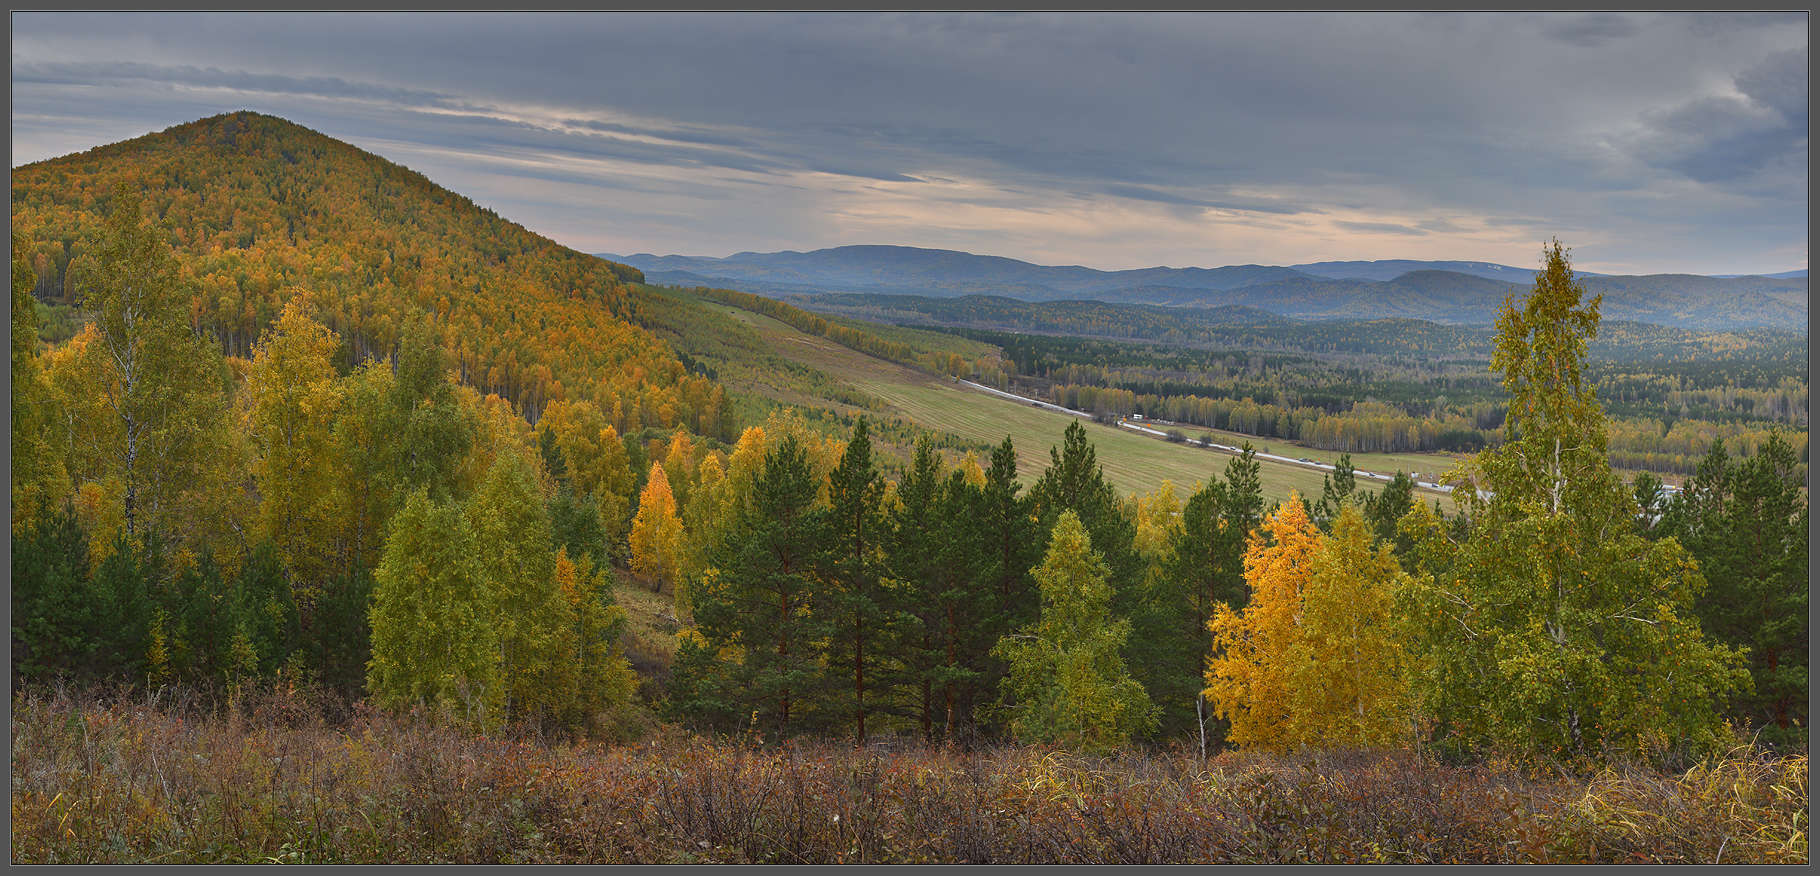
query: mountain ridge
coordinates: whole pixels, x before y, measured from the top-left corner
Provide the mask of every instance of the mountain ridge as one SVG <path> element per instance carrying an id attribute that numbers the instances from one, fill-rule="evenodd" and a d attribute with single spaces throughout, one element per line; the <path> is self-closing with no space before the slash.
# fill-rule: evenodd
<path id="1" fill-rule="evenodd" d="M 1107 271 L 1079 266 L 1044 266 L 1005 257 L 917 247 L 858 245 L 807 251 L 743 252 L 720 260 L 713 257 L 598 254 L 645 271 L 651 282 L 679 285 L 729 286 L 761 294 L 813 294 L 841 292 L 938 296 L 997 295 L 1028 301 L 1087 300 L 1200 307 L 1242 305 L 1300 319 L 1367 318 L 1415 318 L 1453 324 L 1491 324 L 1506 297 L 1527 290 L 1534 272 L 1488 262 L 1393 260 L 1309 263 L 1295 266 L 1241 265 L 1178 268 L 1160 267 Z M 1603 294 L 1607 317 L 1685 328 L 1786 328 L 1806 322 L 1808 290 L 1806 277 L 1755 275 L 1720 277 L 1681 274 L 1615 275 L 1580 273 L 1589 294 Z"/>

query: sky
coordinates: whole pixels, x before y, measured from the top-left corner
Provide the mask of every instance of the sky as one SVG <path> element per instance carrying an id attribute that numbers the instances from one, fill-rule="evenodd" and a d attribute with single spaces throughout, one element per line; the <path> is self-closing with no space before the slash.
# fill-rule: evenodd
<path id="1" fill-rule="evenodd" d="M 1573 249 L 1577 268 L 1608 273 L 1758 273 L 1807 268 L 1807 14 L 759 14 L 548 13 L 490 14 L 16 13 L 11 15 L 13 167 L 242 108 L 280 116 L 399 162 L 537 232 L 584 252 L 706 255 L 864 244 L 924 246 L 1107 269 L 1392 258 L 1484 260 L 1530 268 L 1551 236 Z"/>

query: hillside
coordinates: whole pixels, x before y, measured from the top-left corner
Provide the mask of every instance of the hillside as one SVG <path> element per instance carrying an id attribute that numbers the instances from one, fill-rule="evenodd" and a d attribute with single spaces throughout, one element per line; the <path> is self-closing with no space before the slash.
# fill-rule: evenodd
<path id="1" fill-rule="evenodd" d="M 308 294 L 318 318 L 342 338 L 342 364 L 391 353 L 406 323 L 430 316 L 463 382 L 505 398 L 533 422 L 549 401 L 573 397 L 596 402 L 623 431 L 647 423 L 718 434 L 725 400 L 712 381 L 689 375 L 666 345 L 635 324 L 639 314 L 626 285 L 643 279 L 638 271 L 561 247 L 392 162 L 279 118 L 243 112 L 211 117 L 145 136 L 13 169 L 12 221 L 27 237 L 40 300 L 53 304 L 78 304 L 68 268 L 88 247 L 118 183 L 138 190 L 169 233 L 183 274 L 197 291 L 190 318 L 218 339 L 224 353 L 246 357 L 261 331 L 295 295 Z"/>
<path id="2" fill-rule="evenodd" d="M 996 296 L 1031 301 L 1082 300 L 1193 307 L 1247 306 L 1301 319 L 1406 318 L 1461 325 L 1490 325 L 1505 297 L 1528 289 L 1534 270 L 1480 262 L 1395 260 L 1313 263 L 1286 267 L 1253 265 L 1101 271 L 1079 266 L 1043 266 L 1006 258 L 897 246 L 847 246 L 809 252 L 741 253 L 722 259 L 678 256 L 607 256 L 645 270 L 652 282 L 680 285 L 725 286 L 767 295 L 858 293 L 943 297 Z M 1803 271 L 1800 276 L 1707 277 L 1686 275 L 1615 276 L 1582 274 L 1587 291 L 1604 295 L 1607 318 L 1702 330 L 1797 327 L 1807 320 L 1807 281 Z"/>

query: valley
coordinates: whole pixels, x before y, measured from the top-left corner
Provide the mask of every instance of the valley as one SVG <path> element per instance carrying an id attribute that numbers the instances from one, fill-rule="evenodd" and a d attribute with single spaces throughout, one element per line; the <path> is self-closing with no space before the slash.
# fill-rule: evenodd
<path id="1" fill-rule="evenodd" d="M 723 319 L 712 333 L 723 346 L 749 332 L 751 341 L 734 341 L 731 346 L 782 358 L 816 375 L 786 386 L 775 379 L 729 379 L 729 388 L 763 396 L 779 404 L 826 408 L 843 414 L 893 418 L 957 438 L 983 458 L 988 449 L 1009 435 L 1018 451 L 1020 479 L 1028 486 L 1049 465 L 1048 450 L 1057 445 L 1067 424 L 1081 417 L 1002 398 L 965 386 L 954 378 L 939 377 L 850 349 L 825 338 L 811 336 L 770 317 L 700 297 L 680 288 L 646 289 L 696 311 L 696 324 L 712 315 Z M 1118 426 L 1089 422 L 1087 426 L 1108 479 L 1126 496 L 1154 493 L 1166 479 L 1181 493 L 1223 469 L 1230 454 L 1176 443 Z M 1292 491 L 1318 498 L 1322 489 L 1322 472 L 1308 466 L 1260 457 L 1264 495 L 1271 501 L 1285 501 Z M 1455 460 L 1443 455 L 1354 453 L 1355 467 L 1388 473 L 1400 470 L 1436 475 Z M 1218 442 L 1237 446 L 1249 441 L 1261 451 L 1332 464 L 1339 454 L 1279 441 L 1189 426 L 1184 427 L 1193 438 L 1212 433 Z M 673 334 L 669 337 L 685 355 L 706 360 L 714 354 L 705 342 Z M 947 342 L 947 336 L 898 327 L 898 338 L 931 346 Z M 883 405 L 853 404 L 857 399 L 875 400 Z M 846 386 L 852 393 L 827 390 L 831 386 Z M 1430 499 L 1442 495 L 1425 489 Z"/>

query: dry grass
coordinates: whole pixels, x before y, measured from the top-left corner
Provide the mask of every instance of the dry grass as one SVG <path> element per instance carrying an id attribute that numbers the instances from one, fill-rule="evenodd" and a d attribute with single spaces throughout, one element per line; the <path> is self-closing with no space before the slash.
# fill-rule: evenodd
<path id="1" fill-rule="evenodd" d="M 331 724 L 319 703 L 296 691 L 245 696 L 219 711 L 139 692 L 105 700 L 44 690 L 15 696 L 13 717 L 12 862 L 982 862 L 1079 863 L 1170 862 L 1564 862 L 1569 861 L 1806 862 L 1806 758 L 1763 760 L 1745 751 L 1678 776 L 1627 770 L 1586 778 L 1528 776 L 1495 766 L 1451 766 L 1408 752 L 1355 752 L 1284 758 L 1131 753 L 1103 760 L 1020 746 L 967 751 L 871 750 L 819 743 L 763 748 L 664 734 L 642 744 L 617 746 L 465 732 L 419 717 L 353 712 Z"/>

